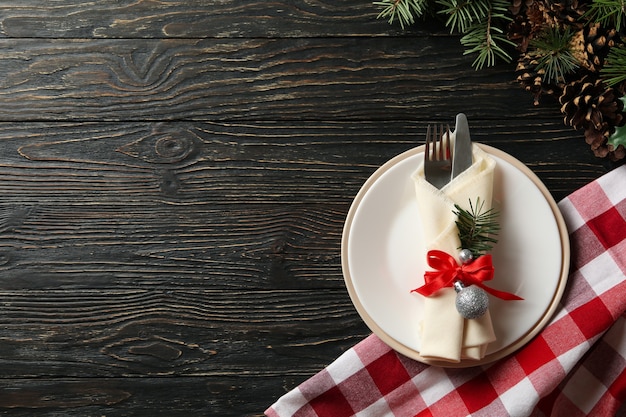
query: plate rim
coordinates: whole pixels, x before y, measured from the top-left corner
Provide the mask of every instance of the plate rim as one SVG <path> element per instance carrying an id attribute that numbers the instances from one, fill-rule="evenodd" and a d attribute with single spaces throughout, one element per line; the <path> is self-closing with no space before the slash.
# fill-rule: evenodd
<path id="1" fill-rule="evenodd" d="M 534 172 L 523 163 L 506 152 L 486 144 L 473 142 L 480 148 L 487 153 L 506 161 L 526 175 L 539 190 L 549 206 L 555 219 L 561 243 L 561 269 L 556 289 L 551 300 L 543 314 L 536 324 L 516 340 L 501 349 L 491 353 L 479 360 L 467 359 L 456 362 L 449 362 L 425 358 L 420 355 L 419 351 L 403 344 L 392 337 L 379 326 L 368 313 L 359 299 L 351 277 L 348 261 L 348 243 L 352 224 L 356 211 L 365 195 L 374 183 L 393 166 L 406 159 L 424 152 L 425 145 L 417 146 L 393 157 L 380 166 L 363 184 L 352 201 L 343 227 L 341 242 L 341 255 L 342 273 L 350 298 L 358 313 L 372 332 L 393 349 L 405 356 L 426 364 L 451 368 L 463 368 L 484 365 L 498 360 L 511 354 L 530 342 L 549 322 L 557 309 L 565 289 L 569 275 L 570 257 L 570 247 L 569 236 L 564 218 L 556 202 L 545 185 Z"/>

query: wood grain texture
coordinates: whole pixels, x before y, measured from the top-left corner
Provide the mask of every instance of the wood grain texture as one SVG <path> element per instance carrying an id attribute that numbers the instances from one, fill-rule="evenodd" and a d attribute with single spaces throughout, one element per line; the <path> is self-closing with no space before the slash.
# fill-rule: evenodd
<path id="1" fill-rule="evenodd" d="M 0 2 L 0 31 L 6 37 L 77 38 L 158 38 L 173 37 L 196 38 L 219 37 L 227 38 L 240 37 L 305 37 L 362 36 L 400 34 L 399 28 L 389 27 L 385 21 L 375 19 L 380 9 L 371 3 L 355 0 L 347 0 L 339 2 L 311 0 L 305 0 L 264 2 L 255 0 L 237 1 L 233 0 L 215 1 L 197 0 L 175 1 L 136 0 L 132 1 L 102 0 L 95 2 L 21 0 L 17 8 L 13 2 Z M 429 29 L 433 24 L 424 23 Z"/>
<path id="2" fill-rule="evenodd" d="M 0 125 L 0 147 L 4 163 L 0 166 L 2 202 L 0 213 L 2 268 L 5 273 L 1 279 L 8 288 L 99 288 L 147 286 L 233 288 L 341 287 L 340 243 L 343 224 L 353 197 L 368 177 L 386 160 L 419 144 L 415 132 L 425 127 L 395 122 L 365 124 L 357 122 L 302 124 L 296 127 L 266 123 L 244 125 L 182 122 L 178 123 L 127 123 L 57 124 L 52 132 L 48 123 Z M 569 129 L 551 130 L 551 139 L 545 139 L 548 126 L 538 123 L 521 130 L 505 124 L 475 130 L 475 139 L 493 145 L 521 158 L 545 181 L 557 200 L 603 172 L 582 141 L 569 136 Z M 545 154 L 545 147 L 570 149 L 570 163 L 563 162 L 564 153 Z"/>
<path id="3" fill-rule="evenodd" d="M 5 162 L 0 168 L 4 180 L 0 185 L 5 203 L 62 202 L 67 205 L 103 202 L 109 205 L 117 200 L 122 205 L 163 204 L 169 211 L 175 206 L 205 207 L 227 204 L 258 204 L 260 208 L 270 204 L 333 204 L 345 209 L 365 180 L 388 159 L 422 143 L 426 125 L 431 121 L 448 122 L 454 118 L 431 119 L 425 116 L 415 121 L 327 121 L 218 123 L 196 122 L 0 123 L 0 151 Z M 475 140 L 501 149 L 529 165 L 548 186 L 557 201 L 580 186 L 565 179 L 587 181 L 609 170 L 612 164 L 594 157 L 579 133 L 563 125 L 557 113 L 537 110 L 529 116 L 517 115 L 499 120 L 480 119 L 483 108 L 478 104 L 468 111 Z M 435 108 L 445 112 L 445 103 Z"/>
<path id="4" fill-rule="evenodd" d="M 394 38 L 227 39 L 113 40 L 46 40 L 36 39 L 0 40 L 0 70 L 5 75 L 0 81 L 0 120 L 92 121 L 97 120 L 125 121 L 131 119 L 160 121 L 186 119 L 219 121 L 278 120 L 407 120 L 450 117 L 461 111 L 468 111 L 468 99 L 480 106 L 472 109 L 472 118 L 499 120 L 503 117 L 541 114 L 530 106 L 531 97 L 513 84 L 513 66 L 505 65 L 482 71 L 471 69 L 471 57 L 463 56 L 457 37 Z"/>
<path id="5" fill-rule="evenodd" d="M 3 343 L 0 375 L 4 378 L 47 376 L 51 378 L 70 377 L 167 376 L 275 376 L 290 372 L 294 360 L 300 361 L 299 373 L 311 373 L 324 366 L 328 354 L 338 354 L 367 334 L 361 320 L 345 297 L 345 291 L 325 290 L 244 291 L 240 290 L 75 290 L 71 292 L 59 289 L 1 292 L 0 299 L 3 313 L 0 319 Z M 323 345 L 325 354 L 318 354 Z M 297 310 L 288 307 L 297 305 Z"/>
<path id="6" fill-rule="evenodd" d="M 126 417 L 130 415 L 162 417 L 209 416 L 263 416 L 263 410 L 256 405 L 255 398 L 273 398 L 283 392 L 281 385 L 285 383 L 291 384 L 303 375 L 289 375 L 284 378 L 272 376 L 257 377 L 243 374 L 235 377 L 209 378 L 204 376 L 179 378 L 171 377 L 142 378 L 128 377 L 119 378 L 61 379 L 7 379 L 6 383 L 12 387 L 4 392 L 9 395 L 0 398 L 0 405 L 4 411 L 3 415 L 23 417 L 31 417 L 35 415 L 44 415 L 48 417 L 89 416 Z"/>

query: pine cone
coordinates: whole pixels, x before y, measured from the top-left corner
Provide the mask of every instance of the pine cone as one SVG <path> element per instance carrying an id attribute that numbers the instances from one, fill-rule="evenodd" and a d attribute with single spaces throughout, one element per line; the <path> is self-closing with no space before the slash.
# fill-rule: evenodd
<path id="1" fill-rule="evenodd" d="M 603 132 L 621 123 L 622 119 L 622 115 L 621 111 L 623 107 L 622 103 L 617 99 L 615 89 L 606 86 L 600 79 L 594 81 L 587 75 L 581 79 L 574 81 L 566 85 L 559 99 L 562 106 L 560 111 L 565 115 L 564 123 L 577 129 L 587 130 L 591 128 Z"/>
<path id="2" fill-rule="evenodd" d="M 613 149 L 609 150 L 609 159 L 616 161 L 621 160 L 626 158 L 626 149 L 623 145 L 619 145 L 616 149 Z"/>
<path id="3" fill-rule="evenodd" d="M 531 26 L 532 34 L 536 34 L 541 32 L 548 23 L 546 19 L 551 20 L 551 18 L 544 12 L 546 8 L 545 3 L 539 1 L 535 1 L 528 7 L 526 11 L 526 15 Z"/>
<path id="4" fill-rule="evenodd" d="M 584 26 L 584 22 L 581 18 L 584 14 L 585 10 L 579 2 L 578 0 L 561 0 L 557 1 L 545 0 L 544 4 L 545 6 L 546 22 L 551 23 L 550 20 L 552 20 L 553 26 L 561 26 L 568 25 L 575 29 L 580 29 Z M 584 0 L 580 3 L 584 4 Z"/>
<path id="5" fill-rule="evenodd" d="M 529 7 L 533 4 L 534 0 L 512 0 L 511 3 L 511 7 L 510 5 L 509 10 L 513 16 L 519 15 L 523 10 Z"/>
<path id="6" fill-rule="evenodd" d="M 517 75 L 517 80 L 525 91 L 530 92 L 533 96 L 533 104 L 536 106 L 540 104 L 540 99 L 542 95 L 558 97 L 561 95 L 562 87 L 561 85 L 549 84 L 544 82 L 545 73 L 544 69 L 537 69 L 538 61 L 526 53 L 520 56 L 516 70 Z"/>
<path id="7" fill-rule="evenodd" d="M 564 123 L 573 127 L 578 130 L 584 130 L 585 139 L 595 156 L 603 158 L 607 157 L 612 160 L 624 159 L 626 151 L 621 144 L 616 150 L 607 144 L 608 138 L 615 128 L 623 123 L 623 116 L 622 111 L 624 106 L 615 89 L 606 86 L 600 79 L 593 80 L 587 75 L 580 80 L 574 81 L 566 85 L 559 100 L 562 105 L 561 111 L 564 115 Z"/>
<path id="8" fill-rule="evenodd" d="M 613 28 L 608 28 L 602 27 L 598 24 L 591 24 L 584 28 L 585 54 L 585 60 L 582 64 L 588 69 L 593 72 L 599 71 L 603 65 L 606 57 L 611 47 L 615 45 L 618 39 L 618 32 Z"/>
<path id="9" fill-rule="evenodd" d="M 589 144 L 595 156 L 602 158 L 606 157 L 609 152 L 608 146 L 606 145 L 608 138 L 609 134 L 608 130 L 598 130 L 593 127 L 587 128 L 584 133 L 585 141 Z"/>
<path id="10" fill-rule="evenodd" d="M 585 140 L 590 146 L 595 156 L 602 158 L 607 158 L 613 161 L 617 161 L 626 158 L 626 150 L 623 145 L 619 145 L 617 148 L 613 149 L 613 147 L 608 145 L 607 142 L 610 133 L 609 129 L 597 130 L 593 127 L 585 130 Z"/>
<path id="11" fill-rule="evenodd" d="M 525 15 L 516 15 L 513 20 L 508 26 L 508 38 L 516 44 L 518 49 L 521 53 L 525 53 L 527 51 L 530 40 L 533 35 L 533 29 L 531 24 L 528 19 Z"/>
<path id="12" fill-rule="evenodd" d="M 570 49 L 573 56 L 581 67 L 588 68 L 588 56 L 586 52 L 586 46 L 584 30 L 582 29 L 574 33 L 571 40 L 570 45 Z"/>
<path id="13" fill-rule="evenodd" d="M 541 95 L 543 94 L 543 76 L 544 70 L 541 74 L 535 69 L 537 62 L 525 55 L 520 57 L 516 70 L 518 73 L 517 80 L 525 91 L 530 92 L 534 98 L 534 104 L 535 106 L 539 105 Z"/>
<path id="14" fill-rule="evenodd" d="M 513 0 L 511 11 L 513 15 L 513 19 L 507 28 L 508 38 L 517 44 L 517 48 L 522 54 L 527 51 L 530 40 L 543 30 L 546 24 L 544 18 L 543 7 L 539 0 Z"/>

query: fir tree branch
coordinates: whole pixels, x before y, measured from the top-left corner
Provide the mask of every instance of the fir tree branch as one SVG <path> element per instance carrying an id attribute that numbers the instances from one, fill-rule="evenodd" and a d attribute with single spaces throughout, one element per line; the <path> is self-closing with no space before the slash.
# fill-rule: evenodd
<path id="1" fill-rule="evenodd" d="M 595 23 L 599 23 L 603 26 L 613 26 L 619 32 L 626 16 L 626 4 L 625 0 L 593 0 L 583 18 L 586 18 Z"/>
<path id="2" fill-rule="evenodd" d="M 566 75 L 574 72 L 578 67 L 578 63 L 571 50 L 571 41 L 574 34 L 569 27 L 562 29 L 555 27 L 550 27 L 542 32 L 537 38 L 531 40 L 530 45 L 533 50 L 529 54 L 537 60 L 537 70 L 545 70 L 544 82 L 551 83 L 557 84 L 566 81 Z"/>
<path id="3" fill-rule="evenodd" d="M 473 23 L 486 19 L 491 9 L 491 0 L 438 0 L 435 2 L 443 8 L 436 13 L 449 15 L 445 25 L 450 28 L 451 33 L 455 31 L 465 34 Z"/>
<path id="4" fill-rule="evenodd" d="M 428 0 L 382 0 L 374 2 L 374 5 L 381 7 L 382 9 L 376 18 L 387 18 L 390 25 L 396 20 L 398 20 L 403 30 L 407 26 L 411 25 L 415 22 L 415 18 L 422 16 L 428 5 Z"/>
<path id="5" fill-rule="evenodd" d="M 475 256 L 489 252 L 497 241 L 495 237 L 498 233 L 500 229 L 497 219 L 500 214 L 492 208 L 483 212 L 484 202 L 477 198 L 475 208 L 469 200 L 470 210 L 465 210 L 455 204 L 456 211 L 452 212 L 458 217 L 456 223 L 459 233 L 461 245 L 458 249 L 469 249 Z"/>
<path id="6" fill-rule="evenodd" d="M 508 2 L 504 0 L 495 0 L 491 2 L 491 7 L 485 19 L 471 26 L 467 32 L 461 39 L 461 44 L 467 48 L 464 53 L 464 55 L 475 53 L 478 54 L 472 65 L 476 69 L 481 69 L 486 66 L 491 66 L 495 65 L 497 59 L 501 59 L 506 62 L 510 62 L 512 58 L 502 45 L 515 46 L 515 44 L 507 38 L 502 29 L 494 24 L 494 20 L 511 20 L 505 14 L 508 6 Z"/>
<path id="7" fill-rule="evenodd" d="M 625 81 L 626 81 L 626 47 L 622 45 L 623 46 L 615 46 L 610 49 L 605 60 L 604 66 L 600 71 L 601 79 L 609 86 L 613 87 Z"/>

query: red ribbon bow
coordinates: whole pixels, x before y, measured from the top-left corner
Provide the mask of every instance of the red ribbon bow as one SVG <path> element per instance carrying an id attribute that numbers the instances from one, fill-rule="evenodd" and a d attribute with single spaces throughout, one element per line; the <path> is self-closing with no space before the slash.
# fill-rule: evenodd
<path id="1" fill-rule="evenodd" d="M 427 260 L 429 267 L 436 269 L 433 271 L 426 271 L 424 275 L 425 281 L 424 285 L 416 289 L 412 290 L 426 296 L 430 296 L 440 289 L 446 287 L 452 287 L 455 280 L 460 280 L 465 286 L 476 285 L 493 295 L 504 300 L 524 300 L 517 295 L 487 287 L 483 282 L 493 279 L 494 273 L 494 269 L 491 255 L 483 255 L 468 263 L 458 265 L 455 258 L 445 252 L 438 250 L 430 250 L 427 254 Z"/>

